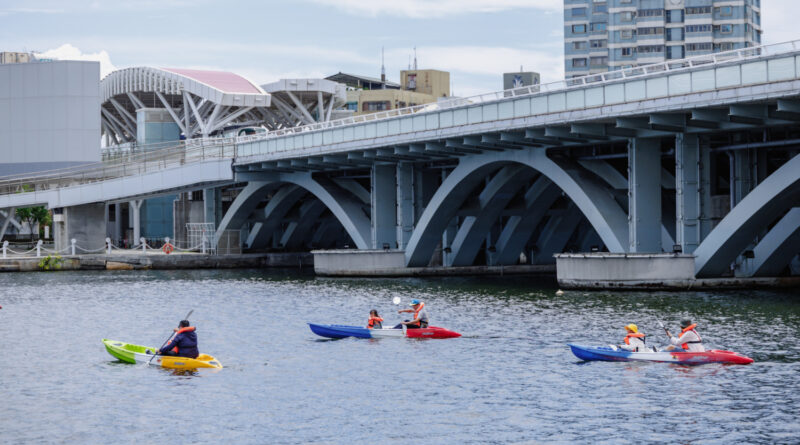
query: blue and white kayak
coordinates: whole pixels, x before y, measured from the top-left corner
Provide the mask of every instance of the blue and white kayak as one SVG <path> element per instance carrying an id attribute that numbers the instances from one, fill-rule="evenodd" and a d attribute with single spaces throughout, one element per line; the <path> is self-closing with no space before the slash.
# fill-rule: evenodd
<path id="1" fill-rule="evenodd" d="M 414 329 L 394 329 L 390 328 L 374 329 L 368 329 L 364 327 L 343 325 L 325 325 L 308 323 L 311 331 L 320 336 L 324 337 L 337 339 L 350 337 L 359 338 L 384 338 L 388 337 L 397 338 L 432 338 L 439 339 L 461 337 L 459 333 L 438 327 L 430 326 L 426 328 Z"/>
<path id="2" fill-rule="evenodd" d="M 632 352 L 607 346 L 600 346 L 596 347 L 568 344 L 575 356 L 586 361 L 647 361 L 672 363 L 692 365 L 710 363 L 745 364 L 753 363 L 753 359 L 732 351 L 720 350 L 710 350 L 702 352 L 670 351 L 648 352 Z"/>

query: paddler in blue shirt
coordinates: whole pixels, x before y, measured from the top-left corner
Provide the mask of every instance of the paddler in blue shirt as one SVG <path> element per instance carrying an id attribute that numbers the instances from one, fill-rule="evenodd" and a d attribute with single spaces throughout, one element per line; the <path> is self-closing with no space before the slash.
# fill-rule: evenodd
<path id="1" fill-rule="evenodd" d="M 411 320 L 406 320 L 395 326 L 395 329 L 400 329 L 404 325 L 409 329 L 424 328 L 428 328 L 428 318 L 427 313 L 424 308 L 425 303 L 417 299 L 413 299 L 410 304 L 411 308 L 407 309 L 398 310 L 398 314 L 403 313 L 413 313 L 415 317 Z"/>
<path id="2" fill-rule="evenodd" d="M 193 358 L 197 358 L 199 354 L 196 331 L 196 327 L 190 326 L 189 320 L 181 320 L 177 329 L 175 337 L 159 350 L 159 355 Z"/>

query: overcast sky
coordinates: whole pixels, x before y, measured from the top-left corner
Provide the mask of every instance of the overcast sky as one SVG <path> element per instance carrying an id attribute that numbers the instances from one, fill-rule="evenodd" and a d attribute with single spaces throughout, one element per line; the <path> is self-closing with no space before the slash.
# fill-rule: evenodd
<path id="1" fill-rule="evenodd" d="M 288 1 L 132 0 L 0 0 L 0 50 L 42 52 L 51 57 L 101 60 L 103 75 L 115 68 L 134 66 L 177 67 L 235 71 L 262 85 L 285 77 L 323 77 L 340 71 L 379 77 L 381 50 L 384 46 L 386 71 L 389 80 L 399 81 L 399 70 L 406 68 L 416 46 L 419 67 L 450 71 L 455 95 L 465 96 L 502 89 L 502 73 L 522 68 L 540 72 L 545 82 L 563 78 L 563 21 L 561 0 L 292 0 Z M 799 0 L 761 0 L 765 44 L 800 39 L 800 31 L 794 29 L 800 10 Z"/>

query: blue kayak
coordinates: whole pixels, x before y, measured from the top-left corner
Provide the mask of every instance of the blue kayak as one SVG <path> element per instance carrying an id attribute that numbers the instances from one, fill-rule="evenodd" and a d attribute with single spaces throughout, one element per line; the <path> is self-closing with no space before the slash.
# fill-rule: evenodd
<path id="1" fill-rule="evenodd" d="M 752 363 L 753 359 L 732 351 L 722 350 L 709 350 L 702 352 L 689 352 L 681 350 L 652 352 L 633 352 L 607 346 L 584 346 L 572 344 L 568 344 L 575 356 L 586 361 L 647 361 L 695 365 L 709 363 L 748 364 Z"/>

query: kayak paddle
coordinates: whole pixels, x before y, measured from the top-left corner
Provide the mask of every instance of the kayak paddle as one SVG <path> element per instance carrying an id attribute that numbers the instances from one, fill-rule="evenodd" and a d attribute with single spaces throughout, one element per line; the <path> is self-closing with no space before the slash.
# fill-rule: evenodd
<path id="1" fill-rule="evenodd" d="M 672 337 L 671 333 L 669 331 L 661 321 L 658 321 L 659 325 L 665 332 L 667 336 L 671 339 Z"/>
<path id="2" fill-rule="evenodd" d="M 155 356 L 158 355 L 158 351 L 162 348 L 174 337 L 175 333 L 174 331 L 156 352 L 155 350 L 154 353 L 148 363 L 149 366 Z M 191 315 L 193 312 L 193 310 L 190 310 L 190 311 L 183 320 L 188 320 Z"/>

